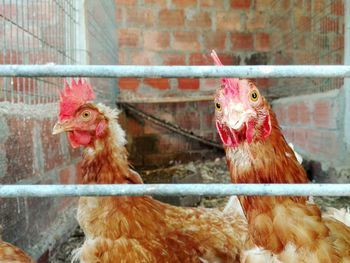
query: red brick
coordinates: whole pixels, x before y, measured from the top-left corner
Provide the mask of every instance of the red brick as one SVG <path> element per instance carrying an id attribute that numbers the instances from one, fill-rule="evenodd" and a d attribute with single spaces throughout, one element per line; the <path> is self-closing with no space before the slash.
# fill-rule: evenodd
<path id="1" fill-rule="evenodd" d="M 119 46 L 122 47 L 138 47 L 140 46 L 140 42 L 141 30 L 136 28 L 122 28 L 118 30 L 118 36 Z"/>
<path id="2" fill-rule="evenodd" d="M 23 62 L 22 60 L 23 54 L 17 51 L 13 50 L 6 50 L 4 55 L 4 52 L 0 52 L 0 64 L 22 64 Z"/>
<path id="3" fill-rule="evenodd" d="M 339 23 L 337 18 L 336 18 L 325 17 L 321 19 L 320 24 L 320 30 L 322 33 L 327 32 L 334 32 L 338 33 L 339 31 Z"/>
<path id="4" fill-rule="evenodd" d="M 139 136 L 143 134 L 144 132 L 144 128 L 142 124 L 134 119 L 134 118 L 129 117 L 128 119 L 127 117 L 127 134 L 130 134 L 132 136 Z"/>
<path id="5" fill-rule="evenodd" d="M 202 122 L 201 120 L 202 125 L 202 129 L 200 130 L 207 129 L 211 129 L 215 127 L 214 124 L 214 118 L 215 118 L 214 114 L 203 114 L 202 117 Z M 211 104 L 210 106 L 212 106 Z"/>
<path id="6" fill-rule="evenodd" d="M 334 36 L 334 38 L 332 42 L 332 47 L 334 50 L 338 50 L 343 48 L 344 46 L 344 36 L 342 35 L 336 35 L 338 36 Z"/>
<path id="7" fill-rule="evenodd" d="M 200 44 L 197 37 L 197 33 L 195 32 L 174 32 L 173 35 L 174 36 L 173 43 L 173 48 L 177 50 L 186 51 L 196 51 L 200 49 Z"/>
<path id="8" fill-rule="evenodd" d="M 164 9 L 159 12 L 159 25 L 168 28 L 166 29 L 173 27 L 180 27 L 184 26 L 184 11 L 182 10 L 172 10 Z"/>
<path id="9" fill-rule="evenodd" d="M 299 31 L 304 32 L 310 32 L 311 30 L 311 18 L 308 16 L 296 16 L 296 26 Z"/>
<path id="10" fill-rule="evenodd" d="M 75 183 L 81 184 L 83 181 L 82 167 L 82 163 L 81 161 L 76 164 L 76 168 L 75 172 L 76 178 Z"/>
<path id="11" fill-rule="evenodd" d="M 72 181 L 70 180 L 72 176 L 71 175 L 71 168 L 69 167 L 67 167 L 59 171 L 59 180 L 60 184 L 68 184 Z"/>
<path id="12" fill-rule="evenodd" d="M 251 0 L 232 0 L 230 1 L 231 3 L 231 7 L 235 9 L 249 9 L 251 5 Z"/>
<path id="13" fill-rule="evenodd" d="M 137 90 L 139 88 L 140 84 L 140 79 L 134 78 L 119 78 L 118 81 L 118 85 L 119 89 L 124 90 Z"/>
<path id="14" fill-rule="evenodd" d="M 119 23 L 123 22 L 122 21 L 122 8 L 118 8 L 118 6 L 115 11 L 116 22 Z"/>
<path id="15" fill-rule="evenodd" d="M 236 12 L 231 12 L 233 11 L 227 12 L 217 12 L 216 20 L 217 22 L 217 29 L 223 31 L 232 31 L 241 30 L 241 18 L 240 13 Z"/>
<path id="16" fill-rule="evenodd" d="M 231 36 L 232 49 L 235 50 L 252 50 L 253 48 L 253 44 L 254 40 L 253 39 L 253 35 L 248 33 L 232 33 Z"/>
<path id="17" fill-rule="evenodd" d="M 166 7 L 167 3 L 167 0 L 144 0 L 144 2 L 145 4 L 154 5 L 158 7 Z"/>
<path id="18" fill-rule="evenodd" d="M 168 48 L 170 43 L 170 36 L 168 32 L 162 31 L 144 31 L 144 47 L 145 49 L 154 50 L 158 51 L 161 50 Z"/>
<path id="19" fill-rule="evenodd" d="M 139 7 L 137 8 L 126 9 L 126 21 L 128 26 L 143 26 L 141 27 L 147 26 L 151 26 L 153 25 L 155 20 L 155 16 L 152 8 L 141 8 Z"/>
<path id="20" fill-rule="evenodd" d="M 288 107 L 288 123 L 291 124 L 297 124 L 298 122 L 298 105 L 296 104 L 290 104 Z"/>
<path id="21" fill-rule="evenodd" d="M 209 32 L 204 34 L 204 43 L 205 49 L 210 50 L 214 49 L 221 50 L 225 50 L 226 48 L 226 33 L 224 32 Z"/>
<path id="22" fill-rule="evenodd" d="M 196 5 L 197 4 L 197 0 L 172 0 L 172 2 L 176 7 L 181 8 L 192 7 Z"/>
<path id="23" fill-rule="evenodd" d="M 267 88 L 269 85 L 269 79 L 267 78 L 258 78 L 256 81 L 258 87 L 261 88 Z"/>
<path id="24" fill-rule="evenodd" d="M 316 127 L 327 128 L 336 128 L 336 118 L 333 114 L 331 101 L 327 100 L 319 100 L 321 101 L 317 101 L 314 105 L 314 110 L 313 117 L 314 123 Z"/>
<path id="25" fill-rule="evenodd" d="M 137 1 L 135 0 L 115 0 L 116 5 L 117 7 L 122 6 L 132 6 L 137 4 Z"/>
<path id="26" fill-rule="evenodd" d="M 162 90 L 168 89 L 170 88 L 169 79 L 163 78 L 151 78 L 147 79 L 144 79 L 144 83 L 154 88 L 156 88 Z"/>
<path id="27" fill-rule="evenodd" d="M 344 14 L 344 8 L 343 1 L 341 0 L 333 0 L 331 3 L 331 10 L 332 14 L 339 16 L 343 16 Z"/>
<path id="28" fill-rule="evenodd" d="M 270 37 L 268 33 L 257 33 L 256 36 L 256 50 L 259 51 L 269 51 L 270 49 Z"/>
<path id="29" fill-rule="evenodd" d="M 166 65 L 185 65 L 185 55 L 180 54 L 176 53 L 174 54 L 170 53 L 168 54 L 161 54 L 161 55 L 163 59 L 163 64 Z"/>
<path id="30" fill-rule="evenodd" d="M 167 132 L 168 132 L 168 130 L 159 126 L 156 125 L 149 122 L 147 123 L 145 123 L 144 130 L 144 134 L 163 134 Z"/>
<path id="31" fill-rule="evenodd" d="M 210 56 L 210 55 L 202 53 L 192 53 L 191 55 L 190 53 L 189 64 L 192 65 L 213 65 L 213 62 L 211 57 Z"/>
<path id="32" fill-rule="evenodd" d="M 308 106 L 308 105 L 304 104 L 306 103 L 300 102 L 302 103 L 298 103 L 297 108 L 298 106 L 298 110 L 299 122 L 301 124 L 310 124 L 311 116 L 310 110 Z"/>
<path id="33" fill-rule="evenodd" d="M 199 79 L 181 78 L 179 78 L 178 81 L 178 89 L 185 90 L 198 90 L 199 88 L 199 83 L 200 85 Z"/>
<path id="34" fill-rule="evenodd" d="M 186 112 L 186 110 L 182 112 L 178 112 L 175 117 L 176 118 L 176 122 L 180 127 L 185 129 L 188 130 L 196 130 L 200 129 L 200 120 L 198 112 L 192 112 L 187 110 Z"/>
<path id="35" fill-rule="evenodd" d="M 211 29 L 212 22 L 211 17 L 209 14 L 210 13 L 204 12 L 203 11 L 195 14 L 189 18 L 186 19 L 186 23 L 188 27 L 188 28 L 201 29 Z"/>

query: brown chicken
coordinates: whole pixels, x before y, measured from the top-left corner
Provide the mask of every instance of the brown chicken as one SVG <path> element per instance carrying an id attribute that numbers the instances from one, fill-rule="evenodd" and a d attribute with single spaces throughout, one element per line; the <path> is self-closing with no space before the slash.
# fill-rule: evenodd
<path id="1" fill-rule="evenodd" d="M 308 178 L 303 168 L 297 160 L 292 150 L 288 145 L 282 134 L 275 115 L 270 106 L 252 81 L 245 79 L 230 78 L 232 79 L 222 79 L 222 86 L 217 92 L 215 97 L 216 119 L 216 126 L 225 148 L 228 165 L 232 182 L 237 183 L 308 183 Z M 273 253 L 273 257 L 268 260 L 275 262 L 350 262 L 350 228 L 341 222 L 331 217 L 322 218 L 321 211 L 317 205 L 308 203 L 306 197 L 281 197 L 241 196 L 239 198 L 248 221 L 249 232 L 257 246 Z M 217 65 L 222 65 L 214 51 L 212 55 Z"/>
<path id="2" fill-rule="evenodd" d="M 77 219 L 86 236 L 83 246 L 77 250 L 76 255 L 83 262 L 211 262 L 235 262 L 239 261 L 240 252 L 248 243 L 247 239 L 248 233 L 246 220 L 243 215 L 236 212 L 234 207 L 224 213 L 217 209 L 191 208 L 184 208 L 172 206 L 155 200 L 148 196 L 133 197 L 123 196 L 121 197 L 80 197 Z M 76 83 L 73 79 L 70 87 L 67 83 L 61 95 L 59 120 L 53 129 L 53 133 L 67 132 L 69 141 L 73 147 L 85 146 L 82 166 L 83 180 L 84 184 L 142 184 L 142 180 L 138 174 L 129 168 L 125 146 L 126 142 L 124 132 L 117 121 L 119 112 L 101 104 L 93 104 L 94 94 L 91 87 L 87 83 L 80 80 Z"/>
<path id="3" fill-rule="evenodd" d="M 25 252 L 11 244 L 3 241 L 0 238 L 0 262 L 3 263 L 35 263 L 35 261 L 30 258 Z"/>

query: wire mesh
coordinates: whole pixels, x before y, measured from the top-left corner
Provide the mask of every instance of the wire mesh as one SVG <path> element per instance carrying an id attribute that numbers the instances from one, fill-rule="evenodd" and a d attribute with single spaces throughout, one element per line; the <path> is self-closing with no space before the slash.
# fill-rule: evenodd
<path id="1" fill-rule="evenodd" d="M 37 1 L 21 0 L 0 0 L 0 35 L 4 36 L 0 40 L 0 64 L 86 64 L 90 63 L 97 64 L 116 64 L 116 52 L 114 16 L 114 1 L 110 0 L 102 1 L 62 0 L 41 0 Z M 58 90 L 62 88 L 62 78 L 33 77 L 35 78 L 12 77 L 0 78 L 0 101 L 8 101 L 12 103 L 19 103 L 34 104 L 56 102 L 58 98 Z M 108 86 L 110 91 L 115 83 L 110 80 L 100 80 L 99 84 L 104 87 Z M 90 54 L 84 61 L 84 53 Z M 89 18 L 84 19 L 87 13 Z"/>
<path id="2" fill-rule="evenodd" d="M 274 0 L 271 5 L 271 10 L 279 10 L 278 15 L 272 15 L 270 21 L 270 27 L 272 38 L 271 44 L 272 56 L 272 64 L 295 64 L 323 65 L 344 64 L 344 2 L 341 0 L 325 0 L 321 1 L 317 0 L 303 1 L 296 0 L 286 1 L 280 1 Z M 340 88 L 343 84 L 343 78 L 321 79 L 305 79 L 295 80 L 283 79 L 276 81 L 269 92 L 277 97 L 327 91 Z"/>

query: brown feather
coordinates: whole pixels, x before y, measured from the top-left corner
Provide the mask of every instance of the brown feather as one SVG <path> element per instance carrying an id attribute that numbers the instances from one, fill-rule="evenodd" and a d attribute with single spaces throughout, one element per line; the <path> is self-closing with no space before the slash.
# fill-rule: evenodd
<path id="1" fill-rule="evenodd" d="M 13 245 L 6 242 L 0 240 L 0 262 L 3 263 L 35 263 L 35 261 L 30 258 L 24 251 Z"/>
<path id="2" fill-rule="evenodd" d="M 284 262 L 347 262 L 350 258 L 350 228 L 337 220 L 322 220 L 320 208 L 315 205 L 306 203 L 306 197 L 265 197 L 251 196 L 249 197 L 240 197 L 241 203 L 248 220 L 249 230 L 255 244 L 276 254 Z M 295 157 L 293 151 L 286 142 L 279 128 L 276 118 L 269 105 L 265 102 L 270 114 L 272 129 L 270 136 L 265 141 L 256 141 L 248 145 L 244 143 L 235 148 L 226 148 L 226 154 L 232 182 L 237 183 L 308 183 L 308 179 L 304 170 Z M 247 163 L 246 156 L 251 156 Z M 244 158 L 246 165 L 241 165 Z M 249 149 L 249 155 L 245 152 Z"/>
<path id="3" fill-rule="evenodd" d="M 246 220 L 243 216 L 237 213 L 223 213 L 217 209 L 189 208 L 176 207 L 159 202 L 148 196 L 138 197 L 123 197 L 80 197 L 77 218 L 86 236 L 86 240 L 82 247 L 77 251 L 77 257 L 86 262 L 198 262 L 202 259 L 211 262 L 238 262 L 241 250 L 251 246 L 248 236 L 248 232 Z M 101 184 L 119 184 L 142 183 L 141 179 L 137 173 L 130 170 L 127 158 L 127 153 L 123 145 L 118 145 L 115 131 L 112 125 L 116 124 L 114 119 L 110 117 L 106 108 L 100 108 L 101 114 L 105 114 L 109 124 L 108 128 L 100 138 L 96 140 L 85 150 L 82 167 L 84 184 L 96 183 Z"/>

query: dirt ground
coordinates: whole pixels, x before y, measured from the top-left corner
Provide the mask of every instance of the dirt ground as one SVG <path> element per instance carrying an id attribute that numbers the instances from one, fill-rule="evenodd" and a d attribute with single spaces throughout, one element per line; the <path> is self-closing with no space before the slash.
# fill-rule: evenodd
<path id="1" fill-rule="evenodd" d="M 187 178 L 194 178 L 193 183 L 203 182 L 204 183 L 229 183 L 229 175 L 224 158 L 217 158 L 216 160 L 206 161 L 191 162 L 187 164 L 176 164 L 171 167 L 146 171 L 142 171 L 141 174 L 146 183 L 158 183 L 162 182 L 165 183 L 180 182 Z M 66 263 L 71 262 L 71 257 L 72 251 L 83 243 L 84 235 L 80 228 L 77 228 L 75 232 L 57 249 L 58 253 L 52 258 L 50 262 L 57 263 Z M 339 208 L 350 205 L 349 198 L 341 197 L 315 197 L 313 200 L 323 208 L 331 206 L 332 207 Z M 224 207 L 229 197 L 201 197 L 203 198 L 193 199 L 198 201 L 195 205 L 206 207 Z"/>

